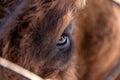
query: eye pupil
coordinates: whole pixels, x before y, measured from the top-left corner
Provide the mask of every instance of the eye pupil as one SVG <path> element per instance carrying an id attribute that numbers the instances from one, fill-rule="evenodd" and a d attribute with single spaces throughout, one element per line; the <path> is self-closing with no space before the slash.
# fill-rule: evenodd
<path id="1" fill-rule="evenodd" d="M 66 36 L 61 36 L 61 37 L 58 42 L 57 45 L 58 46 L 62 46 L 66 44 L 67 44 L 68 40 L 68 37 Z"/>

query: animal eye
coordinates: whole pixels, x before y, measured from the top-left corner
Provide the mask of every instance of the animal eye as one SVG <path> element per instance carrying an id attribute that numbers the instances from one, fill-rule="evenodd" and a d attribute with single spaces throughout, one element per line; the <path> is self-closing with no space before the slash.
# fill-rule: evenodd
<path id="1" fill-rule="evenodd" d="M 57 43 L 56 47 L 57 46 L 59 48 L 63 49 L 69 47 L 70 43 L 69 37 L 66 35 L 62 35 Z"/>

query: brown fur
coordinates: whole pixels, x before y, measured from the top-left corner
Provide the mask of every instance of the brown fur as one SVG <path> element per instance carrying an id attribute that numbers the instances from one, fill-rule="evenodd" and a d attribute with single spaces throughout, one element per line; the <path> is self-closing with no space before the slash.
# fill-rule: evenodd
<path id="1" fill-rule="evenodd" d="M 77 35 L 77 41 L 75 42 L 79 42 L 77 46 L 79 46 L 78 51 L 79 51 L 79 55 L 78 59 L 79 63 L 79 71 L 77 72 L 81 73 L 81 75 L 80 77 L 78 73 L 79 79 L 80 80 L 104 80 L 104 78 L 118 62 L 120 57 L 120 50 L 119 52 L 120 44 L 120 36 L 119 38 L 120 30 L 120 11 L 120 7 L 112 2 L 112 0 L 111 1 L 109 0 L 89 0 L 88 3 L 88 4 L 85 8 L 85 9 L 80 12 L 77 17 L 77 24 L 79 28 L 77 30 L 80 34 Z M 81 17 L 78 17 L 79 16 Z"/>
<path id="2" fill-rule="evenodd" d="M 71 46 L 69 51 L 65 52 L 64 51 L 60 51 L 56 48 L 56 44 L 59 39 L 59 38 L 63 33 L 65 29 L 69 26 L 73 19 L 73 16 L 79 7 L 80 9 L 82 5 L 78 5 L 77 2 L 83 3 L 82 2 L 82 0 L 54 0 L 31 0 L 19 1 L 19 2 L 15 0 L 7 0 L 9 1 L 1 2 L 1 8 L 0 17 L 1 35 L 1 46 L 0 51 L 1 51 L 0 55 L 8 60 L 13 62 L 40 76 L 44 78 L 50 78 L 60 80 L 70 80 L 70 79 L 74 80 L 76 79 L 74 65 L 74 57 L 71 56 L 72 52 L 71 50 L 72 46 Z M 26 79 L 21 76 L 11 71 L 5 69 L 1 67 L 0 72 L 4 79 L 7 80 L 21 80 Z"/>
<path id="3" fill-rule="evenodd" d="M 57 80 L 103 80 L 104 78 L 111 70 L 117 63 L 120 55 L 119 50 L 120 42 L 119 44 L 120 24 L 119 25 L 120 15 L 119 17 L 120 12 L 119 7 L 111 1 L 107 0 L 88 0 L 86 7 L 82 10 L 82 0 L 32 0 L 20 9 L 19 12 L 15 12 L 19 7 L 20 4 L 15 0 L 9 0 L 6 2 L 0 2 L 0 26 L 1 32 L 5 30 L 5 34 L 0 35 L 2 38 L 0 41 L 0 56 L 1 56 L 27 69 L 44 78 L 51 78 Z M 63 33 L 66 28 L 68 28 L 70 23 L 73 23 L 72 26 L 74 29 L 73 34 L 74 40 L 75 46 L 71 46 L 70 50 L 67 53 L 67 55 L 63 55 L 66 57 L 60 57 L 63 52 L 57 50 L 55 46 L 60 37 Z M 4 68 L 0 66 L 0 75 L 2 75 L 5 80 L 27 80 L 26 78 Z M 7 30 L 3 28 L 7 26 Z M 75 49 L 72 52 L 71 48 Z M 13 15 L 13 19 L 11 16 L 8 15 Z"/>

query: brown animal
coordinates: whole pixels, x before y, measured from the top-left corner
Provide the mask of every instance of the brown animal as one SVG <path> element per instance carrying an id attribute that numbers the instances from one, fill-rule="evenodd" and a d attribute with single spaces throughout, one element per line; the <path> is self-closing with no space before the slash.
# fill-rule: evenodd
<path id="1" fill-rule="evenodd" d="M 81 8 L 83 4 L 83 0 L 0 0 L 0 11 L 1 9 L 0 16 L 0 32 L 1 36 L 0 47 L 1 45 L 0 52 L 1 50 L 0 56 L 14 63 L 19 65 L 32 72 L 44 78 L 50 78 L 58 80 L 74 80 L 76 79 L 75 70 L 74 56 L 76 56 L 72 53 L 73 51 L 73 43 L 71 34 L 72 30 L 74 16 L 77 11 Z M 17 74 L 2 67 L 0 69 L 1 76 L 2 76 L 4 80 L 25 80 L 27 79 L 22 76 L 18 75 Z"/>
<path id="2" fill-rule="evenodd" d="M 82 10 L 82 5 L 85 0 L 23 0 L 25 1 L 19 0 L 0 0 L 0 37 L 0 56 L 14 63 L 19 65 L 32 72 L 44 78 L 48 78 L 58 80 L 106 80 L 105 78 L 118 63 L 120 55 L 119 50 L 120 43 L 119 42 L 120 27 L 119 23 L 120 17 L 120 11 L 118 5 L 109 0 L 88 0 L 86 7 Z M 28 80 L 28 79 L 2 67 L 0 67 L 0 74 L 4 80 Z M 72 29 L 74 29 L 73 31 L 72 33 Z"/>

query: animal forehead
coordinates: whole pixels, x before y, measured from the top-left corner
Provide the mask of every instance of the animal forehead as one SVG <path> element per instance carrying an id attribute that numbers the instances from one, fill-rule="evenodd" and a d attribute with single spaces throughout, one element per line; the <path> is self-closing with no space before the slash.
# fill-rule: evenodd
<path id="1" fill-rule="evenodd" d="M 38 30 L 45 32 L 46 30 L 46 32 L 53 31 L 53 30 L 56 31 L 56 28 L 61 27 L 61 29 L 64 25 L 64 27 L 68 25 L 71 19 L 73 11 L 72 13 L 72 9 L 70 9 L 70 6 L 65 3 L 63 3 L 65 1 L 61 2 L 63 1 L 59 1 L 61 3 L 59 3 L 55 2 L 57 3 L 53 4 L 53 6 L 50 4 L 51 5 L 47 4 L 49 5 L 42 4 L 40 4 L 45 6 L 41 6 L 37 4 L 36 4 L 32 6 L 34 10 L 29 9 L 28 12 L 27 10 L 25 15 L 23 14 L 24 15 L 24 19 L 27 21 L 30 21 L 31 24 L 34 24 L 33 27 L 38 27 Z M 59 4 L 62 3 L 64 4 Z"/>
<path id="2" fill-rule="evenodd" d="M 78 5 L 79 7 L 87 0 L 27 0 L 23 1 L 19 0 L 21 1 L 17 0 L 4 0 L 3 3 L 0 3 L 1 5 L 6 8 L 6 7 L 11 8 L 9 7 L 14 6 L 12 10 L 10 9 L 11 10 L 10 13 L 11 11 L 10 15 L 12 16 L 7 15 L 9 16 L 5 16 L 5 19 L 2 24 L 4 26 L 0 27 L 3 28 L 7 27 L 6 28 L 5 30 L 7 31 L 2 30 L 4 31 L 2 32 L 7 32 L 5 33 L 10 32 L 8 31 L 14 27 L 13 23 L 14 24 L 16 24 L 16 17 L 21 16 L 19 15 L 23 15 L 25 16 L 24 18 L 24 22 L 26 19 L 26 21 L 30 20 L 34 22 L 41 21 L 38 19 L 40 19 L 45 22 L 48 21 L 48 23 L 46 24 L 53 25 L 53 21 L 54 23 L 57 21 L 54 21 L 64 15 L 66 11 L 67 13 L 69 10 L 73 11 L 73 9 L 77 9 Z M 46 3 L 53 2 L 50 4 L 44 4 L 44 2 Z M 28 11 L 27 10 L 27 9 L 32 9 Z M 2 5 L 3 4 L 5 3 L 5 5 Z M 24 14 L 25 12 L 26 14 L 26 15 Z M 47 17 L 46 15 L 47 13 Z M 17 5 L 14 5 L 15 4 Z M 46 19 L 43 19 L 44 18 Z M 52 19 L 49 19 L 50 18 Z"/>
<path id="3" fill-rule="evenodd" d="M 70 19 L 70 15 L 71 15 L 71 17 L 75 10 L 76 10 L 80 8 L 84 5 L 85 5 L 86 0 L 44 0 L 45 3 L 48 3 L 53 2 L 50 4 L 42 4 L 41 6 L 37 6 L 37 4 L 35 7 L 40 9 L 36 9 L 39 10 L 35 12 L 35 15 L 37 15 L 37 19 L 39 16 L 41 20 L 42 17 L 42 23 L 45 22 L 47 23 L 45 24 L 49 24 L 46 26 L 54 26 L 53 22 L 54 23 L 57 24 L 57 21 L 59 21 L 59 19 L 63 19 L 63 21 L 67 20 L 66 21 Z M 68 18 L 66 17 L 66 19 L 62 17 L 64 17 L 67 16 L 68 16 Z M 35 21 L 35 16 L 34 18 Z M 43 9 L 43 13 L 42 11 Z M 41 0 L 40 1 L 41 3 Z"/>

